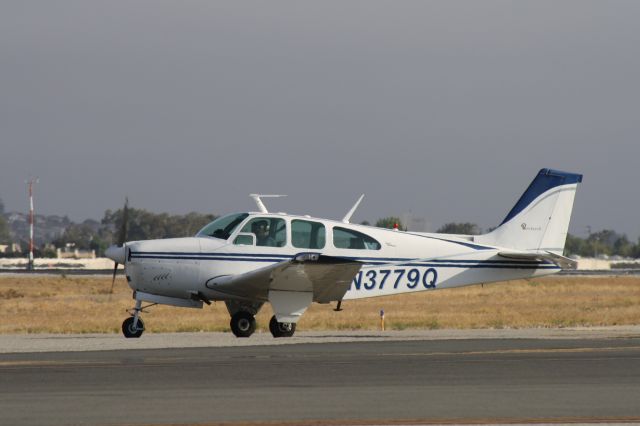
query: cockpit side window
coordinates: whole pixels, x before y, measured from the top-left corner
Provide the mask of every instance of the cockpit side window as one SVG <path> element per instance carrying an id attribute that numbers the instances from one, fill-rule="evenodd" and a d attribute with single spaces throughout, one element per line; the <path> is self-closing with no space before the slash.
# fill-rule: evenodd
<path id="1" fill-rule="evenodd" d="M 206 236 L 227 240 L 235 229 L 249 214 L 247 213 L 237 213 L 221 217 L 208 224 L 197 233 L 196 236 Z"/>
<path id="2" fill-rule="evenodd" d="M 286 245 L 286 222 L 282 218 L 264 217 L 256 217 L 247 222 L 241 231 L 241 234 L 251 233 L 255 235 L 255 246 L 282 247 Z M 237 244 L 247 244 L 241 239 L 233 243 Z"/>
<path id="3" fill-rule="evenodd" d="M 325 234 L 325 227 L 322 223 L 304 220 L 292 220 L 291 225 L 292 241 L 292 245 L 297 248 L 318 249 L 324 248 L 326 239 Z"/>
<path id="4" fill-rule="evenodd" d="M 380 250 L 381 247 L 380 243 L 371 237 L 363 233 L 350 229 L 339 227 L 333 227 L 333 243 L 336 248 L 349 249 L 372 250 Z"/>

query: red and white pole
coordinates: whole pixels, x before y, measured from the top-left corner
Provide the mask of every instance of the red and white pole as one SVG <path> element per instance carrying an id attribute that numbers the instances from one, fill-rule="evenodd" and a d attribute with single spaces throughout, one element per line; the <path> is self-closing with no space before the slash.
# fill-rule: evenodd
<path id="1" fill-rule="evenodd" d="M 33 253 L 34 249 L 34 214 L 33 191 L 33 184 L 39 180 L 36 178 L 30 178 L 28 182 L 28 187 L 30 203 L 29 222 L 30 228 L 29 255 L 27 270 L 34 270 L 34 257 Z"/>

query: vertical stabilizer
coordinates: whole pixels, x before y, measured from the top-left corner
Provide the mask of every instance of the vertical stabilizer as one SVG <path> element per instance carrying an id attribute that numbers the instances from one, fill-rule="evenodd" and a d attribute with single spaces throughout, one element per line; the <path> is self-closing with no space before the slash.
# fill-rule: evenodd
<path id="1" fill-rule="evenodd" d="M 582 182 L 583 175 L 542 168 L 524 193 L 499 226 L 492 232 L 475 237 L 476 242 L 519 250 L 549 252 L 560 255 L 563 253 L 576 191 L 578 183 Z"/>

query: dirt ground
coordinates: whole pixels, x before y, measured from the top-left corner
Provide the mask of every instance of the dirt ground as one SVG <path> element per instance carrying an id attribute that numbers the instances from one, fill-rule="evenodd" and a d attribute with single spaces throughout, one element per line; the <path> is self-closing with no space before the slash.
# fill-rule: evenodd
<path id="1" fill-rule="evenodd" d="M 538 279 L 520 280 L 454 289 L 449 289 L 344 302 L 342 312 L 333 312 L 334 305 L 313 304 L 298 324 L 300 330 L 374 330 L 380 327 L 379 311 L 384 308 L 386 329 L 441 329 L 518 328 L 629 325 L 640 325 L 640 277 L 609 277 L 557 276 Z M 118 277 L 113 294 L 109 294 L 111 283 L 111 277 L 0 275 L 0 333 L 119 333 L 122 321 L 128 316 L 127 312 L 134 304 L 131 291 L 123 277 Z M 229 331 L 229 316 L 223 303 L 218 302 L 200 309 L 177 308 L 164 306 L 151 307 L 143 316 L 148 332 Z M 272 311 L 266 304 L 257 317 L 259 329 L 266 330 Z"/>

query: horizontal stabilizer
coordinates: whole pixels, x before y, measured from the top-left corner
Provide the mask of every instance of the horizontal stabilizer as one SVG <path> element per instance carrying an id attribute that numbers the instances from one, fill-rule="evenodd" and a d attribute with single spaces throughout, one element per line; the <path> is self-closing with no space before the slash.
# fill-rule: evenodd
<path id="1" fill-rule="evenodd" d="M 575 270 L 577 267 L 577 262 L 569 258 L 550 252 L 536 252 L 514 251 L 501 251 L 497 254 L 502 257 L 511 259 L 549 261 L 556 264 L 563 269 Z"/>

